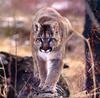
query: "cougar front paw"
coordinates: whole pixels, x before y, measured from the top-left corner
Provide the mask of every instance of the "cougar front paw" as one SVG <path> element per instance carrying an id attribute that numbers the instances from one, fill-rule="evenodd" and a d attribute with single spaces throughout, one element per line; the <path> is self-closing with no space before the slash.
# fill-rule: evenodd
<path id="1" fill-rule="evenodd" d="M 41 82 L 38 87 L 41 89 L 43 88 L 44 84 L 44 82 Z"/>
<path id="2" fill-rule="evenodd" d="M 42 89 L 43 92 L 44 90 L 44 93 L 51 93 L 52 94 L 57 93 L 56 89 L 54 87 L 48 86 L 44 86 Z"/>

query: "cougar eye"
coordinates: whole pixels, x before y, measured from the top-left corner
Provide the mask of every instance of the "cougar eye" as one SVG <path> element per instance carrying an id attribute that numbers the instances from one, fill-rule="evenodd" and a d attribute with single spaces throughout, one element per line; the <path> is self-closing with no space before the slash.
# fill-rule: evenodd
<path id="1" fill-rule="evenodd" d="M 36 41 L 38 42 L 42 42 L 42 39 L 41 38 L 37 38 Z"/>
<path id="2" fill-rule="evenodd" d="M 57 40 L 54 38 L 53 37 L 50 41 L 50 45 L 53 46 L 57 44 Z"/>
<path id="3" fill-rule="evenodd" d="M 38 27 L 35 23 L 35 29 L 34 27 L 35 31 L 38 31 Z"/>

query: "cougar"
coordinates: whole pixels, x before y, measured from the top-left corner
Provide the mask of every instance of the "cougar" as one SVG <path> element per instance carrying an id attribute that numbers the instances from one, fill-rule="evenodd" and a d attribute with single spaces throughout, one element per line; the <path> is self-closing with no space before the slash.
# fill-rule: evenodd
<path id="1" fill-rule="evenodd" d="M 33 55 L 34 67 L 37 67 L 39 72 L 39 77 L 40 81 L 39 88 L 47 92 L 55 93 L 56 91 L 56 85 L 58 81 L 63 68 L 63 59 L 65 55 L 65 45 L 68 38 L 71 32 L 71 25 L 68 19 L 67 19 L 59 14 L 55 9 L 46 7 L 41 9 L 34 15 L 32 25 L 32 30 L 30 38 L 31 38 L 32 54 Z"/>

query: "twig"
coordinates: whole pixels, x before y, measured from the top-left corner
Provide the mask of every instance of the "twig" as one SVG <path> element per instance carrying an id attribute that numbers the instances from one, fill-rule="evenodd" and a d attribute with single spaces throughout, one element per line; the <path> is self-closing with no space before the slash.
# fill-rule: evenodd
<path id="1" fill-rule="evenodd" d="M 91 61 L 91 67 L 93 78 L 93 86 L 95 90 L 96 87 L 96 81 L 95 72 L 95 68 L 93 55 L 89 41 L 89 39 L 87 39 L 87 44 L 89 49 Z M 96 95 L 94 90 L 94 98 L 96 98 Z"/>
<path id="2" fill-rule="evenodd" d="M 15 89 L 16 91 L 17 79 L 17 42 L 16 40 L 15 52 L 16 56 L 15 67 Z"/>
<path id="3" fill-rule="evenodd" d="M 0 75 L 1 78 L 4 79 L 4 77 Z M 3 68 L 2 67 L 2 69 L 3 69 Z"/>
<path id="4" fill-rule="evenodd" d="M 18 95 L 18 97 L 25 88 L 28 82 L 31 77 L 31 75 L 30 75 L 24 85 L 20 91 Z"/>
<path id="5" fill-rule="evenodd" d="M 3 96 L 5 96 L 5 98 L 7 98 L 7 93 L 6 95 L 7 87 L 7 78 L 5 70 L 4 65 L 2 61 L 2 58 L 0 56 L 0 63 L 1 61 L 2 68 L 4 75 L 4 85 Z"/>

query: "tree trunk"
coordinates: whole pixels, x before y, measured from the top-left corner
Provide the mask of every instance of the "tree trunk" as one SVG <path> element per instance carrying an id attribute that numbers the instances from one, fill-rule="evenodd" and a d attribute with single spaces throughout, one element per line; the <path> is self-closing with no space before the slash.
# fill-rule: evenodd
<path id="1" fill-rule="evenodd" d="M 99 27 L 96 27 L 94 24 L 93 20 L 91 20 L 91 13 L 88 13 L 86 10 L 85 21 L 85 25 L 83 34 L 85 37 L 85 38 L 89 39 L 89 41 L 92 51 L 94 62 L 95 68 L 94 66 L 95 71 L 96 83 L 96 87 L 98 88 L 95 88 L 96 92 L 98 93 L 100 92 L 99 87 L 100 89 L 100 23 L 99 25 L 100 21 L 100 0 L 86 0 L 86 1 L 89 5 L 93 15 L 94 15 L 95 18 L 98 23 Z M 86 63 L 86 91 L 87 89 L 88 93 L 93 92 L 94 87 L 93 86 L 93 74 L 91 70 L 90 71 L 91 67 L 91 60 L 90 53 L 87 43 L 85 43 L 85 47 Z M 96 98 L 100 98 L 100 94 L 98 94 L 96 94 Z M 87 5 L 86 8 L 87 10 Z"/>

